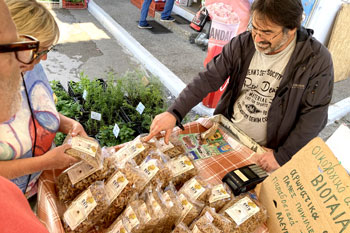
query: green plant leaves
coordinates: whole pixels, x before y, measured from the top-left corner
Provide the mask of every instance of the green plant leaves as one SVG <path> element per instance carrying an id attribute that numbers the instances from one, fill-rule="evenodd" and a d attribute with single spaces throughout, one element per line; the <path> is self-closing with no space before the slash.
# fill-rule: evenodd
<path id="1" fill-rule="evenodd" d="M 140 133 L 145 133 L 149 131 L 150 124 L 156 115 L 165 111 L 167 107 L 166 101 L 164 95 L 164 88 L 160 82 L 154 77 L 149 77 L 149 82 L 147 86 L 143 84 L 142 79 L 146 74 L 140 71 L 126 72 L 123 76 L 118 76 L 114 73 L 110 72 L 107 74 L 106 81 L 95 79 L 91 80 L 83 73 L 80 74 L 80 81 L 77 82 L 69 81 L 69 91 L 71 96 L 63 89 L 58 88 L 59 81 L 51 81 L 52 88 L 58 98 L 56 106 L 58 111 L 64 115 L 77 120 L 82 124 L 87 134 L 98 139 L 102 146 L 112 146 L 132 140 Z M 101 122 L 90 118 L 91 111 L 97 112 L 102 115 Z M 136 110 L 136 106 L 141 102 L 145 107 L 144 113 L 140 114 Z M 116 123 L 118 124 L 120 131 L 118 138 L 114 137 L 113 128 Z M 127 115 L 127 120 L 121 118 L 121 107 Z M 84 90 L 86 95 L 83 98 Z"/>

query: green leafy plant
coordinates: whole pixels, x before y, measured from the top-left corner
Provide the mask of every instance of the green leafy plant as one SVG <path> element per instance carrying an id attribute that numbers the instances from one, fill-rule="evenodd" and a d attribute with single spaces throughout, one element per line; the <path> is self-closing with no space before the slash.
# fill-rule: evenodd
<path id="1" fill-rule="evenodd" d="M 117 139 L 117 137 L 116 139 L 113 133 L 113 130 L 114 126 L 112 125 L 108 125 L 110 126 L 102 126 L 99 131 L 97 135 L 96 134 L 96 138 L 99 142 L 101 146 L 106 146 L 108 147 L 113 146 L 118 144 Z"/>
<path id="2" fill-rule="evenodd" d="M 62 86 L 59 81 L 54 81 L 50 82 L 51 87 L 57 98 L 56 107 L 57 111 L 63 115 L 77 120 L 82 116 L 81 107 L 82 106 L 78 103 L 71 97 L 68 94 Z"/>
<path id="3" fill-rule="evenodd" d="M 66 136 L 66 135 L 60 132 L 57 132 L 55 137 L 54 140 L 55 145 L 58 146 L 62 145 L 63 142 Z"/>
<path id="4" fill-rule="evenodd" d="M 117 76 L 114 72 L 109 72 L 105 78 L 106 84 L 98 79 L 90 79 L 84 73 L 80 73 L 80 81 L 75 82 L 69 81 L 69 87 L 75 94 L 74 98 L 68 95 L 65 90 L 57 90 L 56 96 L 60 96 L 57 105 L 57 109 L 64 115 L 78 120 L 83 126 L 88 135 L 97 138 L 103 146 L 108 146 L 120 144 L 134 139 L 138 134 L 148 132 L 153 118 L 158 114 L 165 111 L 167 107 L 164 97 L 164 89 L 161 83 L 155 77 L 148 77 L 149 82 L 146 86 L 142 81 L 145 73 L 138 71 L 124 73 L 124 76 Z M 113 134 L 114 123 L 118 123 L 120 130 L 117 140 Z M 93 111 L 101 114 L 101 121 L 91 119 L 91 112 Z M 136 109 L 137 105 L 141 102 L 146 107 L 141 115 Z M 121 119 L 123 115 L 122 110 L 126 113 L 126 119 Z M 84 90 L 86 95 L 83 99 Z"/>
<path id="5" fill-rule="evenodd" d="M 130 123 L 125 123 L 120 125 L 120 130 L 119 137 L 121 141 L 121 143 L 130 141 L 134 139 L 135 137 L 135 130 L 134 130 L 131 128 L 132 124 Z"/>
<path id="6" fill-rule="evenodd" d="M 65 116 L 78 120 L 82 115 L 81 109 L 81 105 L 75 101 L 72 97 L 70 97 L 63 87 L 59 81 L 54 80 L 50 82 L 50 85 L 56 97 L 56 108 L 58 112 Z M 55 137 L 54 141 L 57 147 L 58 146 L 62 144 L 64 139 L 66 135 L 62 133 L 58 132 Z"/>

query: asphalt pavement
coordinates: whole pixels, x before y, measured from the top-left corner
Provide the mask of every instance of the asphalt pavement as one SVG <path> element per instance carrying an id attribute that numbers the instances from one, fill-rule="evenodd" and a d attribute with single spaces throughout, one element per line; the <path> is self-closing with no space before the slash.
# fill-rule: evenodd
<path id="1" fill-rule="evenodd" d="M 149 30 L 139 29 L 137 26 L 140 10 L 130 3 L 130 0 L 91 0 L 90 3 L 94 4 L 101 9 L 109 21 L 113 22 L 120 30 L 114 31 L 100 19 L 97 20 L 93 9 L 83 10 L 52 9 L 61 31 L 60 40 L 54 51 L 49 54 L 48 60 L 42 62 L 50 80 L 60 80 L 64 87 L 68 80 L 79 80 L 79 73 L 83 72 L 91 78 L 105 78 L 108 72 L 120 74 L 137 69 L 141 69 L 150 74 L 167 78 L 166 87 L 170 90 L 169 95 L 176 95 L 177 91 L 182 89 L 198 72 L 204 70 L 203 63 L 207 53 L 202 48 L 190 43 L 184 36 L 171 32 L 155 34 Z M 327 139 L 341 124 L 350 125 L 350 112 L 349 100 L 350 78 L 336 83 L 332 100 L 332 105 L 344 102 L 337 108 L 343 111 L 340 119 L 333 119 L 320 135 L 323 139 Z M 142 47 L 141 53 L 136 53 L 129 47 Z M 128 37 L 124 37 L 124 42 L 120 38 L 125 31 Z M 152 69 L 152 64 L 157 67 Z M 166 72 L 159 72 L 165 69 Z"/>

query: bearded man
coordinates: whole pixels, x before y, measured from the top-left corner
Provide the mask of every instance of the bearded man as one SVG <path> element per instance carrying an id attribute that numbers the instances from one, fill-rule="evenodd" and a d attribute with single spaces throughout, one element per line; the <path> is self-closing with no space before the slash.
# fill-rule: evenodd
<path id="1" fill-rule="evenodd" d="M 2 0 L 0 3 L 0 17 L 1 21 L 0 28 L 0 86 L 1 89 L 0 94 L 0 102 L 1 106 L 0 115 L 0 123 L 8 120 L 16 113 L 19 108 L 21 103 L 20 86 L 20 74 L 19 63 L 17 59 L 15 54 L 16 48 L 12 47 L 14 43 L 18 42 L 19 38 L 18 39 L 17 31 L 15 25 L 12 20 L 7 7 L 5 3 Z"/>
<path id="2" fill-rule="evenodd" d="M 174 126 L 180 123 L 184 116 L 209 93 L 218 90 L 230 75 L 230 81 L 215 110 L 214 114 L 222 114 L 248 135 L 261 145 L 265 147 L 267 152 L 257 156 L 257 163 L 267 171 L 274 171 L 291 159 L 293 155 L 312 139 L 326 126 L 328 107 L 332 97 L 334 73 L 332 59 L 328 50 L 312 36 L 313 31 L 301 26 L 303 8 L 300 0 L 255 0 L 251 7 L 251 24 L 248 31 L 241 34 L 232 39 L 223 49 L 221 53 L 215 57 L 208 63 L 205 71 L 200 73 L 181 93 L 167 111 L 155 117 L 152 123 L 148 140 L 162 131 L 166 131 L 165 141 L 167 142 Z"/>

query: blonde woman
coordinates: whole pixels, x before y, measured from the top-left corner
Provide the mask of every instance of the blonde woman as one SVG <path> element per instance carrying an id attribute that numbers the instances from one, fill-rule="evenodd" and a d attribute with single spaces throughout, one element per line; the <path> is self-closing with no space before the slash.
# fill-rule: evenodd
<path id="1" fill-rule="evenodd" d="M 86 135 L 86 134 L 81 124 L 74 120 L 66 117 L 57 112 L 55 106 L 53 98 L 53 94 L 43 68 L 38 62 L 47 59 L 47 54 L 57 42 L 59 37 L 59 29 L 54 18 L 48 10 L 41 4 L 32 0 L 6 0 L 9 9 L 13 20 L 16 25 L 18 33 L 27 39 L 31 39 L 34 41 L 39 41 L 39 50 L 33 50 L 30 59 L 22 60 L 20 66 L 23 75 L 22 82 L 22 105 L 20 110 L 8 121 L 0 124 L 0 175 L 10 179 L 29 197 L 36 193 L 36 182 L 42 170 L 59 169 L 67 167 L 78 160 L 64 153 L 69 146 L 67 145 L 60 146 L 52 149 L 53 140 L 57 131 L 67 133 L 71 129 L 74 135 Z"/>

